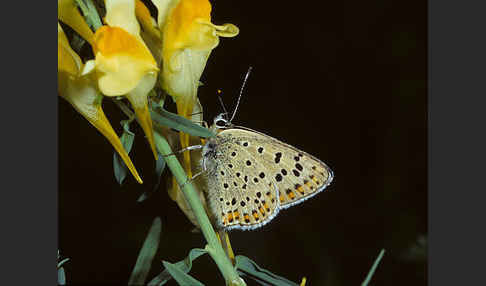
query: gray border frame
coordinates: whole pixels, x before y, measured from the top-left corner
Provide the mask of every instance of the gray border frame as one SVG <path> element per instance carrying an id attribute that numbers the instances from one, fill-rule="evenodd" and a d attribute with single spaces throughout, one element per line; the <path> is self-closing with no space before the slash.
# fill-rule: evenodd
<path id="1" fill-rule="evenodd" d="M 486 49 L 484 37 L 486 24 L 484 14 L 486 3 L 478 1 L 460 2 L 433 0 L 429 2 L 429 112 L 428 116 L 429 136 L 429 201 L 429 282 L 433 285 L 486 285 L 483 266 L 485 235 L 478 232 L 484 225 L 484 164 L 486 143 L 484 136 L 486 86 L 484 82 L 486 57 L 485 53 Z"/>
<path id="2" fill-rule="evenodd" d="M 14 2 L 4 6 L 5 15 L 13 15 L 3 20 L 4 34 L 2 57 L 4 63 L 8 61 L 8 65 L 3 64 L 2 97 L 2 151 L 2 194 L 7 196 L 2 198 L 2 213 L 3 223 L 2 242 L 4 246 L 2 252 L 3 265 L 2 284 L 9 285 L 54 285 L 57 281 L 56 261 L 58 236 L 57 227 L 57 151 L 58 147 L 57 124 L 57 101 L 56 58 L 55 2 L 38 1 Z"/>

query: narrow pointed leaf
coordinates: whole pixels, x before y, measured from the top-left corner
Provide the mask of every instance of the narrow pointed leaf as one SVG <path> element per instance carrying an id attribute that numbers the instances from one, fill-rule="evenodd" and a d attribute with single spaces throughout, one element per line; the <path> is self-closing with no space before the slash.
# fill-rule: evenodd
<path id="1" fill-rule="evenodd" d="M 157 180 L 153 190 L 155 192 L 158 188 L 160 184 L 161 176 L 165 168 L 166 164 L 165 159 L 164 161 L 163 155 L 159 153 L 158 156 L 159 157 L 157 161 L 156 162 L 156 169 L 155 169 Z"/>
<path id="2" fill-rule="evenodd" d="M 284 286 L 297 286 L 299 285 L 285 278 L 272 273 L 269 271 L 260 267 L 254 262 L 248 258 L 241 255 L 235 256 L 235 266 L 239 274 L 250 278 L 265 286 L 267 285 Z"/>
<path id="3" fill-rule="evenodd" d="M 58 285 L 66 285 L 66 279 L 64 269 L 63 267 L 62 267 L 58 269 Z"/>
<path id="4" fill-rule="evenodd" d="M 208 129 L 189 120 L 183 117 L 173 113 L 169 112 L 161 108 L 151 109 L 150 113 L 153 121 L 160 125 L 164 126 L 195 136 L 205 138 L 212 137 L 216 135 Z"/>
<path id="5" fill-rule="evenodd" d="M 138 203 L 140 203 L 144 201 L 150 196 L 150 192 L 147 191 L 141 194 L 137 200 Z"/>
<path id="6" fill-rule="evenodd" d="M 148 274 L 152 264 L 153 259 L 157 251 L 159 245 L 161 229 L 161 220 L 158 216 L 154 220 L 147 236 L 137 259 L 135 266 L 129 279 L 128 285 L 144 285 Z"/>
<path id="7" fill-rule="evenodd" d="M 83 12 L 84 16 L 86 19 L 88 24 L 96 30 L 102 25 L 100 18 L 94 5 L 91 0 L 88 1 L 87 0 L 85 4 L 82 0 L 76 0 L 76 1 Z"/>
<path id="8" fill-rule="evenodd" d="M 64 259 L 60 262 L 58 264 L 58 269 L 60 267 L 65 263 L 70 260 L 70 258 L 66 258 Z"/>
<path id="9" fill-rule="evenodd" d="M 362 286 L 364 286 L 368 285 L 368 284 L 371 279 L 373 275 L 376 270 L 377 267 L 385 252 L 385 249 L 382 249 L 379 254 L 372 266 L 367 276 L 362 284 Z"/>
<path id="10" fill-rule="evenodd" d="M 116 151 L 114 153 L 113 162 L 114 174 L 117 181 L 121 186 L 128 172 L 128 168 L 122 159 Z M 122 126 L 123 124 L 124 131 L 120 139 L 121 142 L 124 148 L 127 152 L 129 154 L 133 146 L 134 138 L 135 137 L 134 133 L 130 132 L 129 128 L 128 123 L 122 121 Z"/>
<path id="11" fill-rule="evenodd" d="M 204 286 L 204 284 L 203 284 L 188 274 L 183 271 L 178 267 L 174 264 L 168 263 L 170 262 L 163 261 L 163 264 L 166 269 L 169 273 L 179 285 L 184 286 Z"/>
<path id="12" fill-rule="evenodd" d="M 185 259 L 174 264 L 178 268 L 185 273 L 187 273 L 191 270 L 192 266 L 192 261 L 193 261 L 199 257 L 207 252 L 206 250 L 197 248 L 195 248 L 190 251 L 188 256 Z M 158 275 L 147 284 L 149 286 L 159 286 L 163 285 L 172 278 L 167 269 L 167 267 L 165 270 Z"/>
<path id="13" fill-rule="evenodd" d="M 70 258 L 66 258 L 60 261 L 59 262 L 60 257 L 60 253 L 58 249 L 57 257 L 58 279 L 58 285 L 66 285 L 66 277 L 64 269 L 62 266 L 64 264 L 70 260 Z"/>
<path id="14" fill-rule="evenodd" d="M 86 42 L 86 40 L 84 39 L 76 33 L 73 33 L 71 43 L 70 41 L 72 49 L 78 53 L 79 54 L 81 54 L 81 50 L 83 46 Z"/>

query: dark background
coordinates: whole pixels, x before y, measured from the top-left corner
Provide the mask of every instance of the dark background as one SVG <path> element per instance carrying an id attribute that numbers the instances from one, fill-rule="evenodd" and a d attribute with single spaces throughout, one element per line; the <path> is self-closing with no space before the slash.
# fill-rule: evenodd
<path id="1" fill-rule="evenodd" d="M 201 80 L 205 85 L 199 89 L 199 97 L 205 109 L 205 119 L 210 122 L 222 110 L 215 94 L 221 88 L 227 106 L 233 108 L 245 72 L 251 64 L 254 68 L 247 85 L 234 123 L 256 129 L 304 150 L 326 162 L 335 172 L 335 180 L 327 191 L 302 204 L 281 212 L 270 224 L 259 230 L 248 232 L 235 231 L 230 234 L 234 251 L 250 258 L 266 269 L 297 282 L 307 276 L 308 285 L 360 285 L 382 247 L 387 251 L 372 281 L 371 285 L 423 285 L 427 283 L 426 258 L 412 249 L 420 235 L 427 235 L 427 169 L 426 139 L 427 114 L 426 1 L 366 1 L 326 2 L 316 6 L 307 2 L 213 1 L 213 24 L 232 23 L 240 27 L 240 35 L 231 39 L 222 38 L 219 46 L 213 51 Z M 162 217 L 162 239 L 149 279 L 163 270 L 160 260 L 175 262 L 185 257 L 191 248 L 204 246 L 205 242 L 201 234 L 189 232 L 194 227 L 167 195 L 164 183 L 157 194 L 142 204 L 136 202 L 139 195 L 153 186 L 155 179 L 153 157 L 139 127 L 134 129 L 137 135 L 131 156 L 145 183 L 139 186 L 129 175 L 121 188 L 113 177 L 113 149 L 105 139 L 65 101 L 59 99 L 59 241 L 61 253 L 72 259 L 65 266 L 68 284 L 126 284 L 143 241 L 155 216 Z M 192 274 L 206 285 L 223 285 L 222 279 L 210 257 L 204 256 L 195 261 Z M 118 132 L 122 113 L 106 99 L 104 109 Z"/>

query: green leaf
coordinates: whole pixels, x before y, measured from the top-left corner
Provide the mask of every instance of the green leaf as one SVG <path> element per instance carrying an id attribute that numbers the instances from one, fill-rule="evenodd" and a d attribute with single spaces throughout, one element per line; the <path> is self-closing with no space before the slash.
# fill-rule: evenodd
<path id="1" fill-rule="evenodd" d="M 372 266 L 367 276 L 362 284 L 362 286 L 366 286 L 368 284 L 372 277 L 377 267 L 385 252 L 385 249 L 382 249 L 379 254 Z"/>
<path id="2" fill-rule="evenodd" d="M 79 34 L 75 33 L 74 32 L 70 44 L 73 50 L 77 52 L 79 54 L 81 54 L 81 50 L 83 46 L 86 42 L 86 40 L 82 38 Z"/>
<path id="3" fill-rule="evenodd" d="M 64 264 L 71 259 L 67 258 L 66 258 L 60 261 L 59 262 L 60 256 L 60 252 L 58 249 L 57 258 L 58 277 L 58 285 L 66 285 L 66 277 L 64 269 L 62 266 Z"/>
<path id="4" fill-rule="evenodd" d="M 174 264 L 168 263 L 170 262 L 163 261 L 163 264 L 166 269 L 179 285 L 184 286 L 204 286 L 204 284 L 203 284 L 188 274 L 183 271 Z"/>
<path id="5" fill-rule="evenodd" d="M 207 252 L 206 250 L 197 248 L 195 248 L 190 251 L 188 256 L 185 259 L 174 264 L 172 264 L 184 273 L 188 273 L 191 270 L 192 266 L 192 261 L 193 261 L 199 257 Z M 166 269 L 158 275 L 147 284 L 149 286 L 159 286 L 163 285 L 173 277 L 170 273 L 166 266 Z"/>
<path id="6" fill-rule="evenodd" d="M 116 151 L 114 151 L 113 164 L 115 178 L 120 185 L 122 184 L 128 172 L 128 168 L 124 162 Z M 124 148 L 127 152 L 129 154 L 132 148 L 135 135 L 129 129 L 129 121 L 122 121 L 121 123 L 123 127 L 124 131 L 120 139 L 121 142 Z"/>
<path id="7" fill-rule="evenodd" d="M 158 159 L 156 162 L 156 166 L 155 170 L 157 179 L 156 183 L 152 191 L 147 191 L 142 194 L 137 200 L 137 202 L 142 202 L 146 200 L 152 193 L 156 192 L 160 184 L 162 174 L 164 169 L 165 169 L 166 163 L 162 154 L 158 153 Z"/>
<path id="8" fill-rule="evenodd" d="M 85 1 L 86 3 L 83 2 L 83 0 L 76 0 L 76 2 L 82 11 L 85 18 L 89 26 L 94 28 L 95 32 L 100 26 L 101 28 L 102 24 L 100 18 L 98 14 L 95 6 L 92 2 L 92 0 L 87 0 Z"/>
<path id="9" fill-rule="evenodd" d="M 149 197 L 151 193 L 147 191 L 141 194 L 137 200 L 138 203 L 140 203 L 144 201 Z"/>
<path id="10" fill-rule="evenodd" d="M 63 267 L 62 267 L 58 269 L 58 285 L 66 285 L 66 281 L 65 272 Z"/>
<path id="11" fill-rule="evenodd" d="M 143 285 L 145 282 L 151 266 L 154 257 L 157 251 L 160 239 L 161 227 L 161 219 L 158 217 L 156 217 L 153 222 L 148 234 L 141 249 L 134 268 L 128 281 L 128 285 Z"/>
<path id="12" fill-rule="evenodd" d="M 155 185 L 153 191 L 156 191 L 158 188 L 160 184 L 161 176 L 166 165 L 166 161 L 164 159 L 163 154 L 162 156 L 159 152 L 158 157 L 158 159 L 156 163 L 156 172 L 157 180 Z"/>
<path id="13" fill-rule="evenodd" d="M 215 136 L 215 134 L 208 129 L 189 120 L 183 117 L 173 113 L 169 112 L 162 108 L 153 108 L 150 112 L 153 121 L 160 125 L 168 127 L 194 136 L 206 138 Z"/>
<path id="14" fill-rule="evenodd" d="M 70 260 L 70 258 L 66 258 L 61 261 L 59 262 L 58 263 L 57 267 L 59 268 L 65 263 Z"/>
<path id="15" fill-rule="evenodd" d="M 272 273 L 269 271 L 260 267 L 254 262 L 248 258 L 238 254 L 235 258 L 235 266 L 239 274 L 243 276 L 246 276 L 256 281 L 262 285 L 289 286 L 297 286 L 299 285 L 285 278 Z"/>

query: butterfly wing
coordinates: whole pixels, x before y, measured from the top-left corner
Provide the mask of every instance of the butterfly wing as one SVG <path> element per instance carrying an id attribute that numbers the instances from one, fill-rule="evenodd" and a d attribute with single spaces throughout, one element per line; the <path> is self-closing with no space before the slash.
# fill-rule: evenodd
<path id="1" fill-rule="evenodd" d="M 222 228 L 230 229 L 232 228 L 251 229 L 259 227 L 270 221 L 278 212 L 280 208 L 286 208 L 301 202 L 313 196 L 326 188 L 332 180 L 333 174 L 329 167 L 316 158 L 287 144 L 264 134 L 251 130 L 233 128 L 222 131 L 218 135 L 221 143 L 219 147 L 221 156 L 216 164 L 217 168 L 216 176 L 212 179 L 217 185 L 209 189 L 220 190 L 217 194 L 220 198 L 213 198 L 218 202 Z M 237 207 L 238 220 L 235 217 L 235 210 L 231 207 Z"/>
<path id="2" fill-rule="evenodd" d="M 233 136 L 229 132 L 218 136 L 217 150 L 218 154 L 209 164 L 213 167 L 208 174 L 208 192 L 210 207 L 217 218 L 217 224 L 221 227 L 227 230 L 236 228 L 245 230 L 257 228 L 269 222 L 278 212 L 279 207 L 278 192 L 275 185 L 271 179 L 261 175 L 265 167 L 262 163 L 260 159 L 253 154 L 244 146 L 244 142 Z"/>
<path id="3" fill-rule="evenodd" d="M 250 135 L 258 138 L 258 143 L 250 147 L 256 149 L 256 153 L 261 153 L 265 162 L 265 166 L 272 177 L 279 191 L 280 208 L 284 209 L 296 204 L 300 203 L 324 190 L 332 181 L 334 176 L 332 170 L 323 162 L 313 156 L 290 145 L 282 142 L 274 138 L 256 131 L 247 128 L 241 127 L 245 129 L 235 129 L 241 138 Z M 249 150 L 253 154 L 255 150 Z"/>

